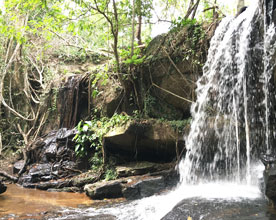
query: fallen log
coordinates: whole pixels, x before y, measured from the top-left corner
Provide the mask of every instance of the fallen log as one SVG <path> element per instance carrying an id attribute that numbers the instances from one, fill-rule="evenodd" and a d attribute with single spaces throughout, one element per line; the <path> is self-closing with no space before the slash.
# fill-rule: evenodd
<path id="1" fill-rule="evenodd" d="M 4 171 L 0 171 L 0 176 L 2 176 L 8 178 L 8 179 L 14 181 L 12 182 L 17 182 L 18 181 L 18 177 L 13 176 Z"/>

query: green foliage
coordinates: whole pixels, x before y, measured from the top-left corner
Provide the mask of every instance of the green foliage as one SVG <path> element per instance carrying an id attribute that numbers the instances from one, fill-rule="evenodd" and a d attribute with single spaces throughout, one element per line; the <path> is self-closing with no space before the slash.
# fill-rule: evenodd
<path id="1" fill-rule="evenodd" d="M 156 107 L 156 103 L 157 105 L 158 101 L 153 95 L 152 97 L 149 93 L 145 96 L 144 101 L 144 107 L 143 111 L 144 115 L 148 117 L 151 117 L 155 114 L 152 112 Z"/>
<path id="2" fill-rule="evenodd" d="M 57 108 L 57 104 L 58 92 L 59 92 L 58 88 L 53 88 L 52 91 L 52 100 L 50 110 L 52 113 L 56 112 Z"/>
<path id="3" fill-rule="evenodd" d="M 107 181 L 116 179 L 118 175 L 115 168 L 113 167 L 108 168 L 105 172 L 105 180 L 107 180 Z"/>
<path id="4" fill-rule="evenodd" d="M 185 120 L 176 120 L 168 121 L 168 122 L 172 128 L 173 128 L 178 131 L 181 132 L 183 131 L 185 127 L 191 123 L 191 118 L 189 118 Z"/>
<path id="5" fill-rule="evenodd" d="M 107 59 L 108 58 L 98 53 L 93 53 L 82 50 L 75 48 L 68 48 L 59 47 L 55 52 L 55 56 L 58 57 L 61 62 L 73 64 L 72 63 L 82 64 L 86 62 L 91 62 L 94 64 L 99 64 L 103 61 Z"/>
<path id="6" fill-rule="evenodd" d="M 89 156 L 89 154 L 93 154 L 90 160 L 92 169 L 98 169 L 102 164 L 102 143 L 104 135 L 108 133 L 111 129 L 117 126 L 125 124 L 126 122 L 130 120 L 130 116 L 124 115 L 115 114 L 110 118 L 104 117 L 100 119 L 95 118 L 90 121 L 80 121 L 76 128 L 78 132 L 73 139 L 76 143 L 75 150 L 76 154 L 80 157 Z"/>
<path id="7" fill-rule="evenodd" d="M 92 90 L 91 94 L 92 98 L 96 98 L 97 95 L 99 95 L 98 84 L 100 83 L 101 86 L 105 86 L 107 83 L 109 77 L 108 72 L 108 65 L 106 65 L 101 68 L 97 69 L 98 70 L 94 73 L 96 74 L 91 74 L 92 81 L 91 82 L 91 86 Z"/>
<path id="8" fill-rule="evenodd" d="M 196 19 L 189 19 L 189 18 L 187 19 L 179 17 L 178 16 L 177 20 L 173 20 L 172 23 L 172 24 L 170 28 L 171 31 L 177 31 L 184 27 L 189 27 L 194 25 L 198 22 L 197 21 Z"/>
<path id="9" fill-rule="evenodd" d="M 125 61 L 122 62 L 128 65 L 138 65 L 144 62 L 145 56 L 141 57 L 141 52 L 140 48 L 137 48 L 137 46 L 134 50 L 134 54 L 135 55 L 131 56 L 131 49 L 129 46 L 129 48 L 125 50 L 126 49 L 122 49 L 120 53 L 121 58 Z"/>

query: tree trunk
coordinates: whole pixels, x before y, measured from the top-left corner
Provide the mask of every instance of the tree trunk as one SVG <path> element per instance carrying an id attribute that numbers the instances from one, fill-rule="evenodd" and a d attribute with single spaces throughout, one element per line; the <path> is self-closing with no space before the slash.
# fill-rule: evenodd
<path id="1" fill-rule="evenodd" d="M 137 0 L 136 3 L 137 1 L 137 9 L 136 9 L 138 16 L 138 24 L 136 33 L 136 37 L 138 42 L 138 45 L 142 45 L 141 35 L 142 23 L 142 9 L 141 0 Z"/>

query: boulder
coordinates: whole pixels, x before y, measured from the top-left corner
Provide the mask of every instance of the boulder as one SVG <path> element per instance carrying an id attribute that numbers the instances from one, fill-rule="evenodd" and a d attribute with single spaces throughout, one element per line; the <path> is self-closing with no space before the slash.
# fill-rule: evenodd
<path id="1" fill-rule="evenodd" d="M 164 177 L 160 176 L 156 176 L 158 177 L 148 177 L 144 179 L 142 179 L 137 182 L 133 184 L 130 182 L 123 187 L 123 194 L 125 198 L 129 200 L 138 199 L 151 196 L 155 194 L 160 192 L 165 189 L 166 185 L 165 184 Z"/>
<path id="2" fill-rule="evenodd" d="M 122 186 L 120 181 L 111 181 L 107 182 L 100 182 L 93 184 L 89 184 L 84 187 L 84 189 L 87 195 L 93 199 L 97 199 L 114 198 L 118 198 L 122 197 Z"/>

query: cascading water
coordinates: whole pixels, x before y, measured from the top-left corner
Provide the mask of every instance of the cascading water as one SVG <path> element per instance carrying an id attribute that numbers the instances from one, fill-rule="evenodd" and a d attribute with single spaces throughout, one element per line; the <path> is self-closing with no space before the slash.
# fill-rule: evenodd
<path id="1" fill-rule="evenodd" d="M 181 161 L 179 167 L 182 182 L 187 183 L 207 182 L 219 180 L 238 181 L 249 184 L 253 181 L 251 177 L 252 164 L 257 163 L 259 154 L 268 150 L 273 142 L 274 138 L 271 134 L 273 127 L 271 120 L 273 118 L 271 109 L 273 105 L 270 84 L 272 72 L 272 68 L 269 62 L 274 51 L 271 47 L 275 47 L 271 42 L 273 38 L 275 29 L 272 22 L 263 36 L 259 31 L 262 24 L 258 7 L 249 7 L 246 11 L 236 18 L 232 19 L 225 18 L 219 26 L 212 40 L 207 61 L 204 67 L 204 74 L 197 84 L 197 101 L 192 107 L 192 112 L 193 120 L 191 126 L 191 131 L 186 139 L 187 153 L 185 159 Z"/>

